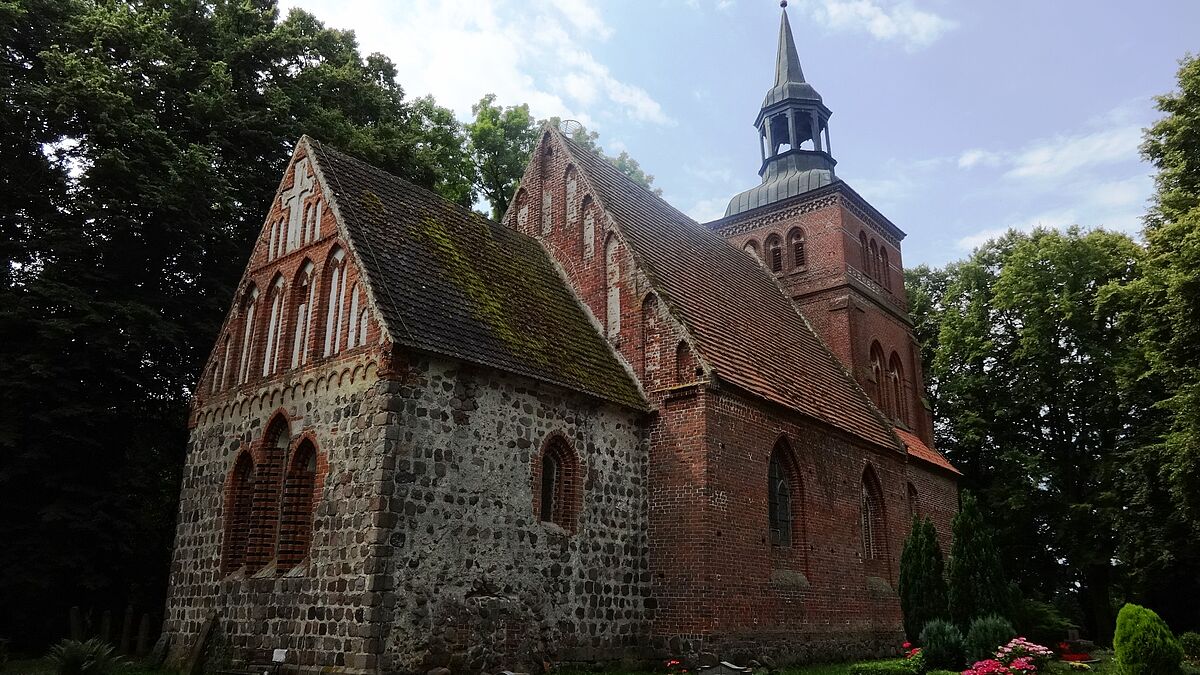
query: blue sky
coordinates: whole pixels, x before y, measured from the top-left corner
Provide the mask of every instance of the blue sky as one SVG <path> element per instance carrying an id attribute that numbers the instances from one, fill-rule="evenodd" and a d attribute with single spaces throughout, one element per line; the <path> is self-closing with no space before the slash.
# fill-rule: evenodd
<path id="1" fill-rule="evenodd" d="M 791 0 L 788 10 L 806 76 L 834 112 L 829 128 L 838 174 L 909 234 L 903 248 L 906 265 L 941 264 L 967 255 L 972 247 L 1009 227 L 1082 225 L 1136 232 L 1152 189 L 1151 168 L 1137 157 L 1141 130 L 1157 118 L 1152 96 L 1174 89 L 1177 60 L 1189 51 L 1200 51 L 1200 2 L 1193 0 L 1107 1 L 1051 0 Z M 655 178 L 667 201 L 701 221 L 721 216 L 730 196 L 757 183 L 758 153 L 752 122 L 772 80 L 780 9 L 776 0 L 462 0 L 284 0 L 284 7 L 305 7 L 332 27 L 355 30 L 364 51 L 381 51 L 392 58 L 409 95 L 431 94 L 467 121 L 471 103 L 492 92 L 501 104 L 529 103 L 535 116 L 575 118 L 597 131 L 607 151 L 628 150 Z"/>

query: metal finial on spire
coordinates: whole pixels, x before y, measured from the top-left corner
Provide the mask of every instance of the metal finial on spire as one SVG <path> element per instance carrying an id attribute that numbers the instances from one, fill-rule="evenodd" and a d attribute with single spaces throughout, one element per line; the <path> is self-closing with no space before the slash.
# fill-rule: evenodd
<path id="1" fill-rule="evenodd" d="M 780 0 L 780 4 L 781 8 L 786 8 L 788 5 L 788 1 L 786 0 Z"/>

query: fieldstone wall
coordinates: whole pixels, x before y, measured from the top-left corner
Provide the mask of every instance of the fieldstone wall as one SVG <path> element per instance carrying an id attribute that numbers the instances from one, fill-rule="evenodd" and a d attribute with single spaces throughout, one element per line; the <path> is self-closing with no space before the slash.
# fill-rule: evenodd
<path id="1" fill-rule="evenodd" d="M 387 401 L 387 382 L 379 379 L 373 355 L 364 354 L 305 371 L 302 376 L 220 398 L 196 410 L 184 471 L 164 629 L 171 662 L 179 663 L 186 655 L 206 619 L 216 614 L 218 620 L 207 656 L 208 667 L 269 660 L 271 649 L 288 648 L 290 663 L 343 672 L 373 672 L 377 660 L 381 595 L 366 570 L 378 566 L 379 541 L 387 538 L 377 516 L 380 471 L 385 464 L 385 416 L 379 416 Z M 328 466 L 316 511 L 309 558 L 287 573 L 279 574 L 271 563 L 248 577 L 245 569 L 222 575 L 221 558 L 225 511 L 224 488 L 235 459 L 244 447 L 254 452 L 271 420 L 281 413 L 288 418 L 291 452 L 301 436 L 312 440 Z"/>
<path id="2" fill-rule="evenodd" d="M 383 497 L 399 518 L 389 539 L 394 591 L 387 596 L 391 610 L 381 663 L 385 672 L 407 672 L 447 666 L 454 672 L 534 671 L 529 668 L 574 661 L 614 661 L 644 654 L 654 607 L 647 556 L 647 445 L 639 426 L 640 413 L 514 376 L 435 358 L 411 362 L 405 381 L 392 383 L 388 434 L 395 437 L 395 468 L 390 495 Z M 582 489 L 581 507 L 573 532 L 535 517 L 531 478 L 548 439 L 564 438 L 577 457 Z"/>

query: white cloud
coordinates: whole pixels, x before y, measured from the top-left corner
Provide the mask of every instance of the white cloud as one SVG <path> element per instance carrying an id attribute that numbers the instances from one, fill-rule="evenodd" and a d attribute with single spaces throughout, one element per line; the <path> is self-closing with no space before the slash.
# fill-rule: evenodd
<path id="1" fill-rule="evenodd" d="M 970 168 L 981 165 L 988 166 L 997 166 L 1002 162 L 1003 158 L 1001 154 L 982 149 L 970 149 L 963 152 L 956 161 L 959 168 Z"/>
<path id="2" fill-rule="evenodd" d="M 1082 135 L 1060 136 L 1038 142 L 1017 154 L 1011 161 L 1011 167 L 1006 175 L 1017 178 L 1056 178 L 1068 175 L 1084 167 L 1121 162 L 1137 158 L 1137 148 L 1141 141 L 1141 129 L 1139 125 L 1127 125 L 1119 128 L 1104 130 Z"/>
<path id="3" fill-rule="evenodd" d="M 431 94 L 463 120 L 471 118 L 470 106 L 486 93 L 496 93 L 499 105 L 528 103 L 534 116 L 542 118 L 553 116 L 575 119 L 590 127 L 598 127 L 600 118 L 622 117 L 655 124 L 674 124 L 659 103 L 643 89 L 621 79 L 593 57 L 586 46 L 589 41 L 608 39 L 614 32 L 590 0 L 473 0 L 467 12 L 461 2 L 422 0 L 397 3 L 386 0 L 361 0 L 351 3 L 340 0 L 285 0 L 285 6 L 304 8 L 332 27 L 355 30 L 363 52 L 383 52 L 397 64 L 398 78 L 410 96 Z"/>
<path id="4" fill-rule="evenodd" d="M 722 198 L 702 199 L 696 202 L 684 212 L 698 222 L 702 223 L 712 221 L 724 216 L 726 208 L 729 202 L 729 198 Z"/>
<path id="5" fill-rule="evenodd" d="M 881 41 L 894 41 L 903 44 L 906 49 L 913 50 L 928 46 L 947 32 L 957 27 L 956 22 L 929 11 L 918 9 L 913 2 L 906 0 L 895 2 L 884 0 L 809 0 L 800 6 L 806 9 L 811 17 L 831 30 L 851 32 L 864 32 Z"/>

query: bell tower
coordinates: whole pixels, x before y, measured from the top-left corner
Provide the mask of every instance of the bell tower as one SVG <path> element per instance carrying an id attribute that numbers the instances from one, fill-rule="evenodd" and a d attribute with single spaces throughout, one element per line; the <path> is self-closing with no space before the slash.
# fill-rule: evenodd
<path id="1" fill-rule="evenodd" d="M 832 113 L 814 87 L 805 79 L 784 2 L 781 18 L 773 84 L 768 90 L 754 121 L 761 153 L 760 184 L 731 198 L 724 217 L 707 225 L 760 263 L 776 277 L 813 327 L 880 409 L 899 428 L 914 434 L 927 444 L 932 444 L 932 420 L 923 389 L 919 346 L 914 337 L 906 298 L 900 246 L 906 234 L 835 174 L 836 161 L 830 151 L 829 122 Z"/>

